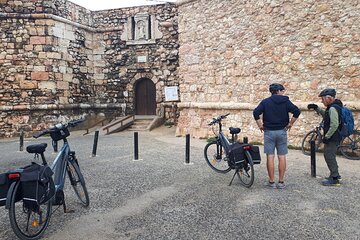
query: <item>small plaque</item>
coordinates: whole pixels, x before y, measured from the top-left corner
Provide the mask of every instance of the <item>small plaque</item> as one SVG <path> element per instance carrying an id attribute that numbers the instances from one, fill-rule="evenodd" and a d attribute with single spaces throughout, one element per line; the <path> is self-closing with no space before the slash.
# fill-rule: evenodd
<path id="1" fill-rule="evenodd" d="M 147 61 L 147 56 L 138 56 L 137 58 L 137 62 L 140 63 L 146 63 Z"/>
<path id="2" fill-rule="evenodd" d="M 178 86 L 168 86 L 166 87 L 165 88 L 165 101 L 177 101 L 179 100 L 178 91 Z"/>

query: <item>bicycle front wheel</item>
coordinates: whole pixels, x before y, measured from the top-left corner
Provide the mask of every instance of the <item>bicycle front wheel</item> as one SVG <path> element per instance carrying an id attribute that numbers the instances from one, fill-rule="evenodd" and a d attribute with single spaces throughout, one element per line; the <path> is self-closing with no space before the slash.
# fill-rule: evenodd
<path id="1" fill-rule="evenodd" d="M 27 208 L 20 196 L 22 195 L 21 184 L 19 180 L 15 186 L 13 191 L 11 195 L 11 204 L 9 210 L 10 223 L 13 230 L 16 235 L 21 239 L 26 240 L 30 240 L 39 239 L 44 233 L 49 223 L 51 215 L 52 203 L 52 199 L 51 199 L 44 203 L 39 205 L 37 209 L 33 209 Z"/>
<path id="2" fill-rule="evenodd" d="M 250 154 L 249 152 L 247 155 L 246 153 L 246 157 L 243 164 L 244 167 L 243 168 L 239 170 L 238 175 L 240 179 L 241 184 L 248 188 L 251 187 L 254 181 L 254 169 L 253 165 L 250 164 L 248 158 Z"/>
<path id="3" fill-rule="evenodd" d="M 84 178 L 82 174 L 81 173 L 79 166 L 74 159 L 68 161 L 67 168 L 67 172 L 72 186 L 78 199 L 79 199 L 82 205 L 86 207 L 89 206 L 89 197 Z"/>
<path id="4" fill-rule="evenodd" d="M 226 157 L 226 155 L 225 150 L 222 145 L 215 141 L 207 144 L 204 149 L 204 156 L 206 161 L 211 168 L 215 171 L 221 173 L 226 173 L 230 171 L 231 169 L 228 164 Z"/>
<path id="5" fill-rule="evenodd" d="M 310 156 L 311 152 L 311 141 L 315 141 L 315 151 L 317 151 L 321 142 L 321 138 L 317 133 L 315 130 L 311 130 L 313 131 L 308 132 L 303 139 L 301 149 L 302 149 L 302 153 L 306 155 Z"/>
<path id="6" fill-rule="evenodd" d="M 338 148 L 344 157 L 351 160 L 360 160 L 360 134 L 359 132 L 355 132 L 349 137 L 347 137 L 342 140 Z"/>

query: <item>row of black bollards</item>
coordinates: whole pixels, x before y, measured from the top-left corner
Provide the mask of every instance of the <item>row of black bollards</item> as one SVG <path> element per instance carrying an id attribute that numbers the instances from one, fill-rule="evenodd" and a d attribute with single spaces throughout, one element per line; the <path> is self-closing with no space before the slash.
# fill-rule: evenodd
<path id="1" fill-rule="evenodd" d="M 186 137 L 185 158 L 185 164 L 190 164 L 190 134 L 187 134 Z M 134 132 L 134 161 L 139 160 L 139 145 L 138 136 L 138 132 Z"/>
<path id="2" fill-rule="evenodd" d="M 186 137 L 185 156 L 185 164 L 190 164 L 190 134 L 187 134 Z M 134 160 L 139 160 L 139 147 L 138 136 L 138 132 L 134 132 Z M 97 153 L 97 149 L 99 136 L 99 132 L 97 129 L 95 132 L 93 146 L 92 153 L 92 157 L 95 157 Z M 22 129 L 20 132 L 20 151 L 23 151 L 24 143 L 24 132 Z M 54 152 L 58 152 L 58 146 L 57 141 L 53 141 L 52 143 L 54 151 Z"/>
<path id="3" fill-rule="evenodd" d="M 310 140 L 311 170 L 311 175 L 312 177 L 316 177 L 316 155 L 315 142 L 313 139 L 311 142 Z M 190 164 L 190 134 L 186 134 L 185 158 L 185 164 Z M 139 160 L 139 151 L 138 136 L 138 132 L 134 132 L 134 160 Z M 95 132 L 93 145 L 92 156 L 93 157 L 95 157 L 97 152 L 97 148 L 99 135 L 99 131 L 97 129 Z M 20 133 L 20 144 L 19 151 L 23 151 L 24 145 L 24 132 L 21 128 Z M 58 152 L 58 146 L 57 141 L 53 141 L 53 146 L 54 152 Z M 248 139 L 249 138 L 245 137 L 243 139 L 243 143 L 248 143 Z"/>

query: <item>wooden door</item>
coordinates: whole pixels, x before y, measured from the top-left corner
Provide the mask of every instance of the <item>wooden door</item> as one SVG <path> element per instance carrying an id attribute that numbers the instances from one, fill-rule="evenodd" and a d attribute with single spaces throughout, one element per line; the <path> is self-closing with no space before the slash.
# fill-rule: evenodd
<path id="1" fill-rule="evenodd" d="M 156 91 L 155 84 L 149 79 L 140 79 L 136 84 L 135 99 L 136 97 L 135 106 L 135 111 L 137 115 L 156 115 Z"/>

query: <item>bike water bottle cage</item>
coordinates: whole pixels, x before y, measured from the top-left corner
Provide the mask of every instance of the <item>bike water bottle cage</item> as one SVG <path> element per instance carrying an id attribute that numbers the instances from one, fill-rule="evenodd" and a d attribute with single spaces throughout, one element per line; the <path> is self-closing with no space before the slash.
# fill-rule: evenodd
<path id="1" fill-rule="evenodd" d="M 43 143 L 39 144 L 35 144 L 27 146 L 26 151 L 29 153 L 41 154 L 41 153 L 45 152 L 47 145 L 46 143 Z"/>

